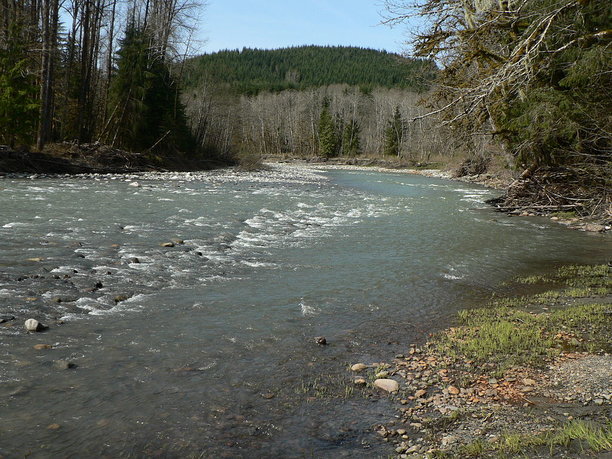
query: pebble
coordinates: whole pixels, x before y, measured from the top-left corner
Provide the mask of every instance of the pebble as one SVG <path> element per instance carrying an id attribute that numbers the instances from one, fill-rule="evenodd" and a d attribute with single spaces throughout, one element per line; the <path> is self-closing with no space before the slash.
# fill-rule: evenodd
<path id="1" fill-rule="evenodd" d="M 53 346 L 49 344 L 37 344 L 32 347 L 36 350 L 41 350 L 52 349 Z"/>
<path id="2" fill-rule="evenodd" d="M 523 384 L 527 386 L 532 386 L 536 385 L 536 381 L 532 380 L 534 379 L 525 378 L 524 380 L 523 378 Z"/>
<path id="3" fill-rule="evenodd" d="M 364 386 L 368 383 L 367 382 L 364 378 L 358 378 L 354 380 L 354 383 L 355 385 Z"/>
<path id="4" fill-rule="evenodd" d="M 380 379 L 384 379 L 388 377 L 389 376 L 389 372 L 387 371 L 382 371 L 377 373 L 376 373 L 375 377 Z"/>
<path id="5" fill-rule="evenodd" d="M 61 428 L 61 426 L 59 424 L 55 423 L 51 424 L 46 428 L 49 430 L 57 430 Z"/>
<path id="6" fill-rule="evenodd" d="M 374 381 L 374 385 L 379 388 L 386 391 L 391 393 L 399 390 L 399 385 L 397 381 L 390 379 L 377 379 Z"/>
<path id="7" fill-rule="evenodd" d="M 428 393 L 426 392 L 428 391 L 420 389 L 422 390 L 418 390 L 415 394 L 414 397 L 418 399 L 419 398 L 421 398 Z"/>
<path id="8" fill-rule="evenodd" d="M 448 389 L 447 388 L 449 394 L 453 395 L 457 395 L 461 392 L 460 391 L 457 387 L 453 386 L 449 386 Z"/>
<path id="9" fill-rule="evenodd" d="M 367 365 L 366 365 L 362 363 L 358 363 L 351 366 L 351 371 L 356 372 L 360 372 L 368 368 Z"/>
<path id="10" fill-rule="evenodd" d="M 165 242 L 160 244 L 162 248 L 163 247 L 170 248 L 175 246 L 176 245 L 172 242 Z"/>
<path id="11" fill-rule="evenodd" d="M 54 362 L 55 369 L 56 368 L 60 370 L 66 370 L 76 368 L 76 364 L 72 362 L 67 361 L 63 360 L 58 360 Z"/>

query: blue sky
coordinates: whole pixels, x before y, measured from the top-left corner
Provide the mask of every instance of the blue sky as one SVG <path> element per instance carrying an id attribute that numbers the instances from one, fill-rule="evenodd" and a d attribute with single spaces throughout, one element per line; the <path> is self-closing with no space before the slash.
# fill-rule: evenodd
<path id="1" fill-rule="evenodd" d="M 240 49 L 244 47 L 268 49 L 299 45 L 348 45 L 387 50 L 393 52 L 401 52 L 406 49 L 404 42 L 407 36 L 405 27 L 390 28 L 379 24 L 383 8 L 381 0 L 207 0 L 208 5 L 203 13 L 197 37 L 205 42 L 199 46 L 199 52 L 212 52 L 224 49 Z"/>

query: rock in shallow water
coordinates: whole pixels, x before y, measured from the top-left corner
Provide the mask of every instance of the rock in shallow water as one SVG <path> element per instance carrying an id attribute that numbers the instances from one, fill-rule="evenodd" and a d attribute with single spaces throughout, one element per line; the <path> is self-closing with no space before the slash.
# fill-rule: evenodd
<path id="1" fill-rule="evenodd" d="M 373 382 L 375 386 L 390 393 L 395 392 L 399 390 L 399 385 L 397 381 L 390 379 L 377 379 Z"/>
<path id="2" fill-rule="evenodd" d="M 367 365 L 366 365 L 362 363 L 358 363 L 351 366 L 351 370 L 354 372 L 360 372 L 368 368 Z"/>
<path id="3" fill-rule="evenodd" d="M 25 322 L 24 326 L 28 332 L 36 332 L 41 331 L 45 328 L 38 320 L 34 319 L 27 319 Z"/>

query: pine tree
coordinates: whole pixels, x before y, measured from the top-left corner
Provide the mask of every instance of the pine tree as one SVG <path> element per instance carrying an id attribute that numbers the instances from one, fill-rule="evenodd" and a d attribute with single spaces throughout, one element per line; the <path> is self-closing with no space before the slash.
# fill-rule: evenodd
<path id="1" fill-rule="evenodd" d="M 338 140 L 336 126 L 330 110 L 330 100 L 326 97 L 323 102 L 323 108 L 320 115 L 318 130 L 319 142 L 319 154 L 328 157 L 332 157 L 337 154 Z"/>
<path id="2" fill-rule="evenodd" d="M 19 36 L 17 24 L 13 24 L 9 31 L 9 36 L 4 46 L 0 47 L 0 142 L 4 142 L 13 148 L 16 143 L 31 144 L 34 139 L 39 108 L 36 83 L 34 76 L 29 72 L 28 67 L 30 63 L 27 54 L 27 50 Z"/>
<path id="3" fill-rule="evenodd" d="M 132 25 L 126 31 L 125 37 L 121 42 L 121 48 L 118 53 L 117 71 L 110 88 L 111 112 L 115 113 L 116 126 L 112 142 L 135 151 L 146 151 L 154 149 L 165 152 L 193 149 L 193 141 L 187 125 L 184 109 L 176 96 L 176 85 L 164 61 L 154 54 L 150 46 L 150 39 L 146 31 Z"/>
<path id="4" fill-rule="evenodd" d="M 403 120 L 398 106 L 397 108 L 396 106 L 394 114 L 388 125 L 387 129 L 385 131 L 385 137 L 384 154 L 389 155 L 400 156 L 404 134 L 405 124 Z"/>

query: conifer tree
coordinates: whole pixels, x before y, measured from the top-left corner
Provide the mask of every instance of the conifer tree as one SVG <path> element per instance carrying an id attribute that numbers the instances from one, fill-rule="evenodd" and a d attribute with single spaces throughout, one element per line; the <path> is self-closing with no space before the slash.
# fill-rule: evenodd
<path id="1" fill-rule="evenodd" d="M 391 119 L 385 132 L 385 138 L 384 153 L 387 155 L 391 155 L 400 156 L 404 134 L 405 124 L 398 106 L 396 106 L 393 117 Z"/>
<path id="2" fill-rule="evenodd" d="M 165 152 L 190 149 L 193 144 L 186 121 L 184 109 L 176 97 L 176 85 L 165 63 L 151 50 L 149 33 L 132 24 L 127 29 L 118 54 L 117 71 L 110 88 L 111 111 L 116 113 L 116 127 L 112 143 L 136 151 L 147 151 L 154 148 Z"/>
<path id="3" fill-rule="evenodd" d="M 18 39 L 18 25 L 13 23 L 9 30 L 9 36 L 4 46 L 0 47 L 0 128 L 0 141 L 14 147 L 16 143 L 30 144 L 33 140 L 38 116 L 39 105 L 37 101 L 37 89 L 34 75 L 28 70 L 29 62 L 26 48 L 22 40 Z"/>
<path id="4" fill-rule="evenodd" d="M 318 130 L 319 142 L 319 154 L 328 157 L 332 157 L 337 154 L 338 140 L 336 125 L 330 111 L 330 102 L 329 98 L 324 98 L 323 104 L 323 108 L 320 115 Z"/>

